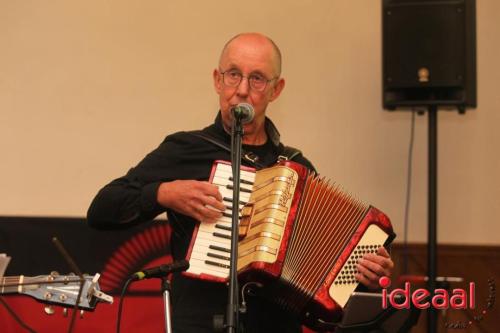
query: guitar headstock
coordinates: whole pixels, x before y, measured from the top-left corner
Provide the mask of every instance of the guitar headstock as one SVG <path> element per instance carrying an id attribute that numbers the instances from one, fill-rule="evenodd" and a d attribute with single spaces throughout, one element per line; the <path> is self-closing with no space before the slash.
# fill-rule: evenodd
<path id="1" fill-rule="evenodd" d="M 114 298 L 101 292 L 99 288 L 98 281 L 100 274 L 96 274 L 93 276 L 87 275 L 83 275 L 83 280 L 81 281 L 79 276 L 73 275 L 60 275 L 54 272 L 49 275 L 43 275 L 32 277 L 19 277 L 19 281 L 15 291 L 9 291 L 28 295 L 44 303 L 57 305 L 65 307 L 74 307 L 77 302 L 79 290 L 82 284 L 82 290 L 78 307 L 80 310 L 93 311 L 98 302 L 103 302 L 112 303 Z"/>

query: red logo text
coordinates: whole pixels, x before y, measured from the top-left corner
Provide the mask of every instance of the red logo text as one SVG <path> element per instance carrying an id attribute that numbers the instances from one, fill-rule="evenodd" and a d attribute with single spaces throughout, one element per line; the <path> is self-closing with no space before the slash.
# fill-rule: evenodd
<path id="1" fill-rule="evenodd" d="M 436 288 L 433 295 L 427 289 L 421 288 L 412 291 L 410 282 L 406 282 L 403 288 L 396 288 L 388 293 L 387 289 L 391 283 L 390 277 L 380 277 L 379 284 L 382 288 L 382 305 L 383 309 L 387 308 L 389 302 L 391 307 L 398 309 L 410 309 L 410 304 L 419 309 L 426 309 L 432 306 L 434 309 L 447 309 L 451 307 L 453 309 L 475 309 L 475 283 L 470 281 L 468 290 L 464 289 L 456 288 L 449 292 L 445 289 Z"/>

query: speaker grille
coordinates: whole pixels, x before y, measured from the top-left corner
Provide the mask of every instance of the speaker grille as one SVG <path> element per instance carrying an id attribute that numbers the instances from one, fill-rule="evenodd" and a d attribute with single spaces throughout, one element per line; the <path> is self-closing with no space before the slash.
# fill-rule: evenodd
<path id="1" fill-rule="evenodd" d="M 466 0 L 441 1 L 433 0 L 417 1 L 399 0 L 384 0 L 383 12 L 383 90 L 384 107 L 391 109 L 399 106 L 454 105 L 475 106 L 476 95 L 475 54 L 475 1 Z"/>

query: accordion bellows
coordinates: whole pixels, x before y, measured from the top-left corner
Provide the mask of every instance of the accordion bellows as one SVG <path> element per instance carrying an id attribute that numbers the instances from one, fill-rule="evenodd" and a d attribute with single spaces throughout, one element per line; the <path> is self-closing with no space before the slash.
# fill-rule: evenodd
<path id="1" fill-rule="evenodd" d="M 241 171 L 240 194 L 240 220 L 238 252 L 238 272 L 241 283 L 252 282 L 262 287 L 259 293 L 284 308 L 301 316 L 305 324 L 313 328 L 328 328 L 342 317 L 342 309 L 359 283 L 354 278 L 357 260 L 369 252 L 375 252 L 380 247 L 388 244 L 395 237 L 389 220 L 385 214 L 348 194 L 338 185 L 316 175 L 297 163 L 286 161 L 272 167 L 256 171 L 248 168 Z M 187 258 L 190 262 L 190 268 L 185 274 L 198 278 L 223 282 L 227 280 L 229 273 L 232 196 L 232 175 L 230 163 L 218 161 L 213 166 L 211 182 L 218 185 L 227 207 L 223 217 L 214 224 L 201 223 L 193 236 Z"/>

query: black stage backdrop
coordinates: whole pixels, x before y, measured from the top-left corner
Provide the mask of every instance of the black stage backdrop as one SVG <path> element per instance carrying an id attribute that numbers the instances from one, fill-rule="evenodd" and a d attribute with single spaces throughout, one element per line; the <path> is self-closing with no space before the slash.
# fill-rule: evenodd
<path id="1" fill-rule="evenodd" d="M 101 273 L 100 287 L 106 292 L 117 294 L 123 283 L 129 275 L 163 257 L 165 261 L 169 261 L 169 246 L 170 230 L 166 221 L 154 221 L 122 230 L 100 231 L 88 227 L 85 219 L 77 218 L 21 217 L 0 217 L 0 253 L 6 253 L 12 258 L 5 275 L 10 276 L 24 275 L 29 276 L 46 275 L 53 271 L 57 271 L 61 274 L 65 275 L 71 272 L 69 265 L 53 244 L 52 237 L 57 237 L 72 257 L 81 271 L 90 274 Z"/>

